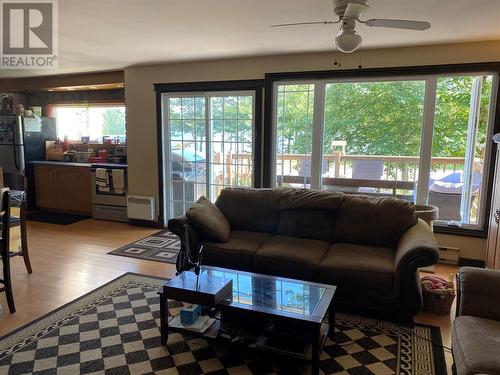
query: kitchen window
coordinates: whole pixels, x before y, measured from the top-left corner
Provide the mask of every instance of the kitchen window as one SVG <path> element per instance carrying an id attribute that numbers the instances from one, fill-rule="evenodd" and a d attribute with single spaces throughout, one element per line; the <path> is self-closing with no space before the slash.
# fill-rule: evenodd
<path id="1" fill-rule="evenodd" d="M 83 137 L 89 137 L 90 143 L 103 143 L 103 137 L 120 138 L 121 142 L 125 141 L 126 132 L 125 123 L 125 106 L 121 105 L 63 105 L 53 107 L 57 126 L 57 134 L 58 138 L 62 139 L 66 138 L 71 141 L 81 141 Z"/>
<path id="2" fill-rule="evenodd" d="M 457 75 L 435 75 L 353 79 L 281 81 L 274 81 L 273 120 L 274 160 L 272 173 L 276 186 L 324 189 L 375 195 L 394 196 L 421 204 L 429 203 L 439 207 L 440 213 L 436 226 L 457 227 L 475 230 L 483 230 L 486 207 L 486 190 L 488 183 L 488 168 L 493 122 L 494 94 L 499 80 L 496 74 L 473 73 Z"/>

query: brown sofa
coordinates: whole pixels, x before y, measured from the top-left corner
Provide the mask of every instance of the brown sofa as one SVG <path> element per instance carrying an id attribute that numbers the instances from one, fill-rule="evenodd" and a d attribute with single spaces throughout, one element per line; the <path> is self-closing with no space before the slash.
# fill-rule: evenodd
<path id="1" fill-rule="evenodd" d="M 401 317 L 410 318 L 421 310 L 422 298 L 419 281 L 418 268 L 435 264 L 438 259 L 438 247 L 429 226 L 417 218 L 413 204 L 395 198 L 348 195 L 342 193 L 299 189 L 257 189 L 227 188 L 222 191 L 215 204 L 228 220 L 231 229 L 229 241 L 223 243 L 206 240 L 197 228 L 184 216 L 169 220 L 168 226 L 171 231 L 179 236 L 184 244 L 184 227 L 188 225 L 190 252 L 194 255 L 201 244 L 205 244 L 203 251 L 203 264 L 250 271 L 337 285 L 336 306 L 340 309 L 381 311 L 385 313 L 392 312 Z"/>
<path id="2" fill-rule="evenodd" d="M 457 312 L 452 328 L 452 347 L 454 362 L 454 373 L 459 375 L 488 374 L 500 374 L 500 271 L 468 267 L 461 268 L 457 277 Z"/>

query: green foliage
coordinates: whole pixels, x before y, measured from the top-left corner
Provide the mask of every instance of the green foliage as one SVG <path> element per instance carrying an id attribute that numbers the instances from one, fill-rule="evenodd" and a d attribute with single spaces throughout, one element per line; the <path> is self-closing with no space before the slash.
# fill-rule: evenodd
<path id="1" fill-rule="evenodd" d="M 251 96 L 219 96 L 210 98 L 211 132 L 212 141 L 219 142 L 252 142 L 252 123 L 253 101 Z M 195 98 L 191 97 L 181 98 L 169 98 L 169 109 L 171 140 L 194 141 L 201 142 L 206 138 L 205 125 L 205 97 L 199 97 Z M 231 143 L 227 147 L 231 147 L 234 152 L 237 148 Z"/>
<path id="2" fill-rule="evenodd" d="M 463 157 L 465 153 L 469 117 L 471 92 L 474 77 L 454 77 L 452 78 L 442 78 L 438 79 L 433 146 L 433 156 L 450 156 Z M 476 144 L 476 154 L 479 155 L 481 146 L 486 143 L 488 114 L 492 80 L 489 78 L 484 77 L 483 82 L 481 96 L 481 104 L 479 121 Z"/>
<path id="3" fill-rule="evenodd" d="M 360 83 L 336 83 L 327 85 L 325 95 L 324 138 L 324 153 L 332 153 L 332 141 L 339 140 L 347 141 L 347 154 L 376 155 L 419 156 L 422 128 L 425 81 L 415 81 L 403 81 Z M 471 92 L 473 77 L 438 78 L 433 149 L 433 156 L 452 156 L 463 157 L 465 153 Z M 277 116 L 278 132 L 277 148 L 279 153 L 290 154 L 296 153 L 311 154 L 314 85 L 281 85 L 278 90 Z M 477 154 L 486 140 L 486 135 L 489 101 L 491 89 L 491 77 L 484 77 L 483 82 L 477 143 Z"/>
<path id="4" fill-rule="evenodd" d="M 109 108 L 104 111 L 103 116 L 103 135 L 125 135 L 126 131 L 125 124 L 125 114 L 124 110 L 117 108 Z"/>
<path id="5" fill-rule="evenodd" d="M 331 140 L 347 140 L 347 152 L 351 154 L 374 155 L 418 155 L 419 151 L 422 122 L 424 87 L 424 81 L 397 81 L 394 82 L 356 83 L 336 84 L 328 85 L 326 90 L 325 123 L 325 152 L 331 152 Z"/>

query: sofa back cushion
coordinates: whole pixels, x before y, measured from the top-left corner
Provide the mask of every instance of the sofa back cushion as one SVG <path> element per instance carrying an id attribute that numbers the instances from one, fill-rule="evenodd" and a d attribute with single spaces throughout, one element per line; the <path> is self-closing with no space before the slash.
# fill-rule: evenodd
<path id="1" fill-rule="evenodd" d="M 254 231 L 274 234 L 277 230 L 278 218 L 278 213 L 274 208 L 275 194 L 273 189 L 228 188 L 224 188 L 221 192 L 215 203 L 215 204 L 222 212 L 228 221 L 232 230 Z"/>
<path id="2" fill-rule="evenodd" d="M 311 210 L 298 209 L 294 210 L 287 210 L 281 211 L 279 216 L 278 233 L 287 236 L 296 237 L 326 241 L 330 243 L 333 242 L 334 236 L 334 227 L 335 219 L 334 212 L 326 210 Z"/>
<path id="3" fill-rule="evenodd" d="M 335 242 L 339 242 L 395 248 L 400 238 L 406 230 L 416 224 L 418 220 L 416 214 L 414 205 L 406 201 L 389 197 L 374 197 L 359 195 L 346 195 L 344 200 L 342 209 L 337 212 L 335 224 Z"/>
<path id="4" fill-rule="evenodd" d="M 341 192 L 335 192 L 319 190 L 288 188 L 274 188 L 275 200 L 275 208 L 280 211 L 301 209 L 310 210 L 318 210 L 334 212 L 342 208 L 343 200 L 345 194 Z"/>

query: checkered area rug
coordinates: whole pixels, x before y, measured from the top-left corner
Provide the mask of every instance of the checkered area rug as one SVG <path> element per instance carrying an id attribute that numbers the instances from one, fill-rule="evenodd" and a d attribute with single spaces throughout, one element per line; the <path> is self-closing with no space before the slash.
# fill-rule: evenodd
<path id="1" fill-rule="evenodd" d="M 117 255 L 122 256 L 168 263 L 176 263 L 177 256 L 180 250 L 181 246 L 179 237 L 168 231 L 161 231 L 154 234 L 110 252 L 107 254 Z"/>
<path id="2" fill-rule="evenodd" d="M 0 340 L 0 374 L 170 374 L 210 374 L 214 375 L 231 374 L 306 374 L 310 372 L 309 367 L 301 362 L 285 361 L 228 344 L 211 342 L 185 335 L 170 334 L 167 346 L 161 346 L 159 330 L 159 299 L 157 293 L 164 280 L 133 274 L 127 274 L 5 337 Z M 338 313 L 335 343 L 328 340 L 321 355 L 321 372 L 325 374 L 445 374 L 442 349 L 430 344 L 430 340 L 440 340 L 439 328 L 420 326 L 407 328 L 392 324 Z M 172 300 L 169 304 L 169 313 L 174 316 L 182 305 Z"/>

